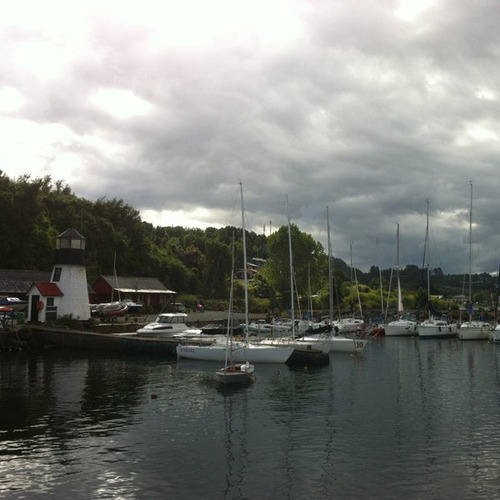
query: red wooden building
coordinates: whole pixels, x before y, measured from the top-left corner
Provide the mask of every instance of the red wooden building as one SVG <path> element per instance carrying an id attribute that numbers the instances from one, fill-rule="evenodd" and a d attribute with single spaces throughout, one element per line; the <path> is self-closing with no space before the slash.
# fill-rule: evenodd
<path id="1" fill-rule="evenodd" d="M 91 303 L 101 303 L 129 299 L 144 306 L 148 305 L 157 310 L 161 309 L 168 304 L 173 303 L 176 292 L 169 289 L 156 278 L 127 277 L 121 276 L 109 276 L 101 275 L 92 286 L 94 292 L 91 298 Z"/>

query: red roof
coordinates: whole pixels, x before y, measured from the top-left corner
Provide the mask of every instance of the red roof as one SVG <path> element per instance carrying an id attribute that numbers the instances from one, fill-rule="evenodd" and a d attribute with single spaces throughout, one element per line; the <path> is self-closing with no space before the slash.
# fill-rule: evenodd
<path id="1" fill-rule="evenodd" d="M 64 295 L 56 283 L 50 282 L 42 282 L 38 281 L 34 283 L 34 286 L 36 286 L 40 292 L 42 296 L 62 296 Z"/>

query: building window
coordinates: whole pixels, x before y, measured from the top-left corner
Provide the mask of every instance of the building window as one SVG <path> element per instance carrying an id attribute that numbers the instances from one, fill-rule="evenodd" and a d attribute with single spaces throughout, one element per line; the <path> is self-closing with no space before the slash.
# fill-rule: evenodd
<path id="1" fill-rule="evenodd" d="M 52 281 L 55 282 L 61 281 L 60 280 L 61 275 L 62 271 L 62 268 L 60 267 L 55 267 L 54 269 Z"/>
<path id="2" fill-rule="evenodd" d="M 54 304 L 54 298 L 52 297 L 48 297 L 47 300 L 47 304 L 48 308 L 49 306 L 53 306 Z"/>

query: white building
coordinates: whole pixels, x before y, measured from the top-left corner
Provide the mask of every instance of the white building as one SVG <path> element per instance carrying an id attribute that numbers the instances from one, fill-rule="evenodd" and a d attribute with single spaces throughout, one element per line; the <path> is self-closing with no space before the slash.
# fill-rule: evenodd
<path id="1" fill-rule="evenodd" d="M 28 317 L 30 321 L 46 322 L 67 316 L 75 319 L 84 321 L 90 319 L 90 312 L 88 290 L 85 262 L 85 238 L 79 234 L 76 230 L 71 228 L 59 235 L 56 240 L 55 263 L 53 268 L 50 282 L 35 282 L 28 291 L 29 302 L 28 307 Z"/>

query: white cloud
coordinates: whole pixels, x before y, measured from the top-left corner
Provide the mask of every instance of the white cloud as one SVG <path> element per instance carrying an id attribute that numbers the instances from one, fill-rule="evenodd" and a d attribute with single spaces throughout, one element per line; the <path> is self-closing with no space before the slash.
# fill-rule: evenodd
<path id="1" fill-rule="evenodd" d="M 152 112 L 152 106 L 145 100 L 137 96 L 132 92 L 128 90 L 112 89 L 100 89 L 89 97 L 89 101 L 95 106 L 114 117 L 120 119 L 126 119 L 139 116 L 145 116 Z"/>

